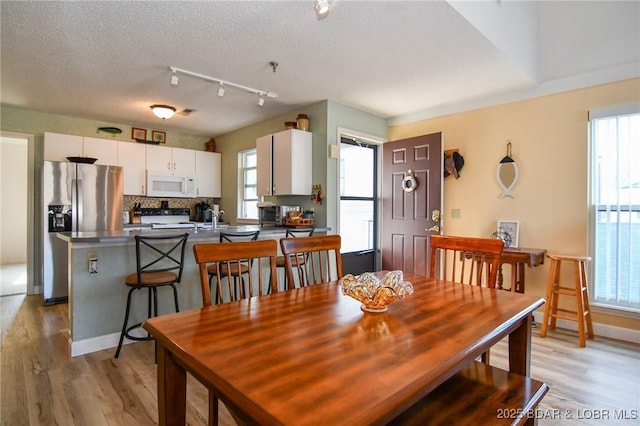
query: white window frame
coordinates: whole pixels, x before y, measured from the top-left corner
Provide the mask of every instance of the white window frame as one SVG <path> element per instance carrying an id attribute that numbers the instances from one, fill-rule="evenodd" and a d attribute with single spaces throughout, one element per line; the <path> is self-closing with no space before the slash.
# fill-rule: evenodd
<path id="1" fill-rule="evenodd" d="M 256 195 L 256 199 L 245 199 L 244 196 L 247 185 L 244 178 L 247 170 L 253 169 L 257 171 L 257 164 L 253 167 L 245 167 L 245 156 L 248 154 L 252 154 L 256 155 L 256 148 L 252 148 L 238 152 L 238 185 L 237 220 L 238 223 L 258 223 L 258 217 L 247 217 L 244 208 L 245 202 L 250 201 L 255 201 L 256 203 L 260 201 L 260 197 Z"/>
<path id="2" fill-rule="evenodd" d="M 617 315 L 637 318 L 640 313 L 640 305 L 623 301 L 617 303 L 613 296 L 599 296 L 598 287 L 605 285 L 603 280 L 613 278 L 609 275 L 604 275 L 603 271 L 597 268 L 603 268 L 596 243 L 597 229 L 597 221 L 604 208 L 613 215 L 620 213 L 619 205 L 624 207 L 625 203 L 612 204 L 607 201 L 598 199 L 598 162 L 596 146 L 597 142 L 596 125 L 599 119 L 616 118 L 633 114 L 640 114 L 640 103 L 629 104 L 597 109 L 589 111 L 589 165 L 589 252 L 592 259 L 590 266 L 589 283 L 590 303 L 597 310 Z M 608 288 L 614 287 L 619 292 L 619 288 L 617 281 Z M 615 270 L 620 271 L 621 267 L 617 261 Z M 633 215 L 636 210 L 634 205 L 630 215 Z M 621 233 L 621 238 L 625 238 Z M 629 203 L 625 204 L 630 207 Z M 640 140 L 636 142 L 640 144 Z"/>

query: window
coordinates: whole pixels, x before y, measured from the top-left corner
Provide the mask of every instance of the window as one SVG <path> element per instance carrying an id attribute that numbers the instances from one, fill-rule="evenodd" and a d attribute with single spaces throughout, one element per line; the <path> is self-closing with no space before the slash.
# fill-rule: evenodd
<path id="1" fill-rule="evenodd" d="M 591 166 L 590 171 L 591 193 L 591 225 L 590 251 L 593 261 L 593 278 L 590 283 L 590 296 L 592 304 L 612 308 L 640 312 L 640 134 L 640 105 L 634 104 L 629 106 L 590 111 L 590 144 Z"/>
<path id="2" fill-rule="evenodd" d="M 238 180 L 239 184 L 238 205 L 238 219 L 258 219 L 258 210 L 257 205 L 258 201 L 257 188 L 257 157 L 256 148 L 239 152 L 238 162 L 240 167 L 238 167 L 239 173 Z"/>
<path id="3" fill-rule="evenodd" d="M 360 251 L 373 250 L 376 246 L 375 220 L 376 216 L 376 146 L 351 141 L 346 139 L 342 139 L 340 150 L 340 234 L 342 238 L 342 245 L 341 252 L 345 253 Z"/>

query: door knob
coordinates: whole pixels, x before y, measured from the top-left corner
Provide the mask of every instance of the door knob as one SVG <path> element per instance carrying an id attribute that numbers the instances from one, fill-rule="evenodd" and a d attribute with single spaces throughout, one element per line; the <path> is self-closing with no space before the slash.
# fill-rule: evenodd
<path id="1" fill-rule="evenodd" d="M 425 227 L 425 231 L 430 232 L 430 231 L 435 232 L 439 232 L 440 230 L 440 229 L 439 225 L 434 225 L 433 227 L 426 229 Z"/>

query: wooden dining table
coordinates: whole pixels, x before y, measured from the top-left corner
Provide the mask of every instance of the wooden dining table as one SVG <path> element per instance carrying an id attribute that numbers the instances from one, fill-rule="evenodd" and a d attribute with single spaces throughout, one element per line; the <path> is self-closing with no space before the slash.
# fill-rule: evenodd
<path id="1" fill-rule="evenodd" d="M 405 275 L 404 279 L 413 283 L 414 293 L 390 305 L 386 313 L 363 312 L 358 301 L 342 294 L 339 282 L 333 282 L 152 318 L 142 326 L 157 340 L 158 398 L 159 420 L 160 425 L 185 425 L 187 371 L 203 383 L 243 423 L 264 425 L 385 424 L 451 377 L 499 341 L 508 336 L 509 371 L 529 376 L 532 312 L 545 302 L 536 296 L 430 279 L 422 276 Z"/>

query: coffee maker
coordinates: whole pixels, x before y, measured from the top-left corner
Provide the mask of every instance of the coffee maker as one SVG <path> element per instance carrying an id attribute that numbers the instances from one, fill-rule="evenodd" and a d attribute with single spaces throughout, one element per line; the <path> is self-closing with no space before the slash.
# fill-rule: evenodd
<path id="1" fill-rule="evenodd" d="M 212 218 L 209 204 L 205 202 L 195 204 L 195 216 L 194 220 L 197 222 L 211 222 Z"/>

